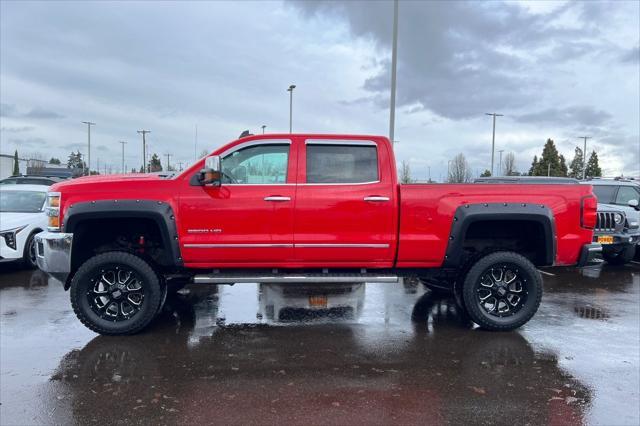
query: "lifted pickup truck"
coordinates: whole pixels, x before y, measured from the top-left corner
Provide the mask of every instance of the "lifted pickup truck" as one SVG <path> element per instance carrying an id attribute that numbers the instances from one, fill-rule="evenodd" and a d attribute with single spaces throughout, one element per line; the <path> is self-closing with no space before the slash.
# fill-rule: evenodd
<path id="1" fill-rule="evenodd" d="M 250 282 L 273 283 L 328 283 L 395 282 L 403 275 L 447 282 L 474 322 L 489 330 L 510 330 L 523 325 L 535 314 L 541 300 L 542 282 L 537 266 L 586 265 L 602 248 L 592 242 L 597 202 L 590 186 L 573 184 L 542 185 L 398 184 L 394 154 L 388 138 L 371 136 L 300 134 L 276 134 L 245 137 L 227 144 L 176 176 L 134 175 L 87 177 L 53 185 L 48 196 L 49 231 L 37 235 L 37 260 L 40 268 L 63 282 L 77 317 L 89 328 L 101 334 L 132 334 L 145 328 L 161 308 L 169 288 L 187 283 L 216 284 Z"/>

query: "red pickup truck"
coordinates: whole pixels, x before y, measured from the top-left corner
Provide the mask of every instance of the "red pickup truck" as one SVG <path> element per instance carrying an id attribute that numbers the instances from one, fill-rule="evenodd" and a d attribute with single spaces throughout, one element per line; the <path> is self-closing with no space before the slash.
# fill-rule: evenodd
<path id="1" fill-rule="evenodd" d="M 161 308 L 169 288 L 190 283 L 214 284 L 252 282 L 288 283 L 395 282 L 402 276 L 418 276 L 425 284 L 449 288 L 477 325 L 489 330 L 508 330 L 521 326 L 535 314 L 541 299 L 542 285 L 538 267 L 557 265 L 587 265 L 602 247 L 591 243 L 597 203 L 590 186 L 573 184 L 542 185 L 426 184 L 398 184 L 393 149 L 386 137 L 372 136 L 305 134 L 273 134 L 246 137 L 229 143 L 176 176 L 138 175 L 87 177 L 52 185 L 48 198 L 49 231 L 36 235 L 37 263 L 42 270 L 62 281 L 70 292 L 73 309 L 84 325 L 101 334 L 132 334 L 145 328 Z"/>

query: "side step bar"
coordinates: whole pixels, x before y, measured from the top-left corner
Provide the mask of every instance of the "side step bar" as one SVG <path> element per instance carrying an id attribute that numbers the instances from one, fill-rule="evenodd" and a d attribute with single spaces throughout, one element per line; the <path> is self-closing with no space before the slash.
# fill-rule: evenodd
<path id="1" fill-rule="evenodd" d="M 253 275 L 249 274 L 232 274 L 216 273 L 214 274 L 206 274 L 194 276 L 194 283 L 199 284 L 224 284 L 247 283 L 398 283 L 398 275 L 365 273 L 361 274 L 344 274 L 328 273 L 306 274 L 257 274 Z"/>

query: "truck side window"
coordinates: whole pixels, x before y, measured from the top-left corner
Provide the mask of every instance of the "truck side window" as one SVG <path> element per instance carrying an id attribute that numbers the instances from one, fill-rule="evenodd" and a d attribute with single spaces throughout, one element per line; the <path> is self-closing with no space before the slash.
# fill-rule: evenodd
<path id="1" fill-rule="evenodd" d="M 597 198 L 599 203 L 606 203 L 608 204 L 613 203 L 617 187 L 612 185 L 594 185 L 593 190 Z"/>
<path id="2" fill-rule="evenodd" d="M 226 184 L 277 184 L 286 183 L 287 177 L 287 170 L 289 151 L 289 145 L 267 144 L 261 144 L 237 150 L 226 156 L 222 160 L 221 166 L 223 174 L 222 182 Z"/>
<path id="3" fill-rule="evenodd" d="M 637 191 L 633 187 L 625 186 L 621 186 L 618 191 L 617 198 L 616 196 L 615 204 L 627 206 L 630 200 L 637 200 L 640 198 Z"/>
<path id="4" fill-rule="evenodd" d="M 354 183 L 375 182 L 379 180 L 377 145 L 307 144 L 306 149 L 307 160 L 306 165 L 306 183 Z"/>

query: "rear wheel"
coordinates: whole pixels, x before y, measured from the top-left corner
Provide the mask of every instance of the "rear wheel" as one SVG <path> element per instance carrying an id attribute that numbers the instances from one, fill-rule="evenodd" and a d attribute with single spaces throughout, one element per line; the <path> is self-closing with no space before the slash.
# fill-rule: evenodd
<path id="1" fill-rule="evenodd" d="M 636 245 L 627 245 L 620 251 L 616 252 L 608 251 L 604 251 L 602 255 L 604 259 L 610 264 L 615 265 L 623 265 L 633 260 L 636 250 Z"/>
<path id="2" fill-rule="evenodd" d="M 157 313 L 165 293 L 158 276 L 148 263 L 136 256 L 126 252 L 107 252 L 88 259 L 78 270 L 71 281 L 70 296 L 74 311 L 81 322 L 90 329 L 100 334 L 111 335 L 133 334 L 140 331 L 150 323 Z"/>
<path id="3" fill-rule="evenodd" d="M 505 330 L 512 330 L 525 324 L 536 312 L 540 304 L 542 293 L 542 279 L 535 266 L 526 258 L 516 253 L 510 252 L 494 252 L 478 260 L 469 270 L 464 279 L 462 287 L 462 294 L 465 308 L 472 320 L 485 329 L 498 331 Z"/>

